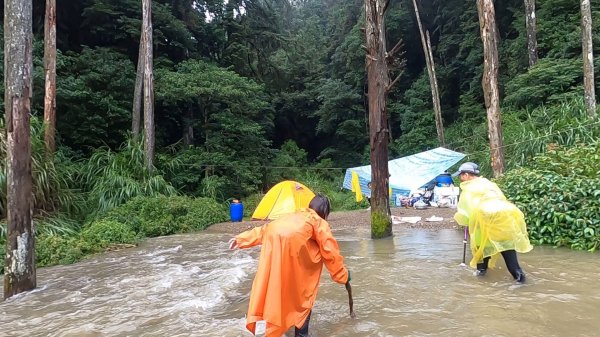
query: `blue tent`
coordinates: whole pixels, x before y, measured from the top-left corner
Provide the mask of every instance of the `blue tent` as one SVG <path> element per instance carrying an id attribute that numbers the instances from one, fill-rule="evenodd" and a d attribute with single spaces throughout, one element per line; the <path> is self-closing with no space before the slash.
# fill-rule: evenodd
<path id="1" fill-rule="evenodd" d="M 388 166 L 390 177 L 389 181 L 392 192 L 390 197 L 392 201 L 396 199 L 396 195 L 408 196 L 410 192 L 420 187 L 429 182 L 465 157 L 465 155 L 439 146 L 438 148 L 389 161 Z M 367 185 L 371 180 L 371 165 L 349 168 L 346 170 L 343 187 L 350 190 L 352 189 L 352 172 L 354 171 L 358 176 L 362 193 L 370 198 L 371 192 Z"/>

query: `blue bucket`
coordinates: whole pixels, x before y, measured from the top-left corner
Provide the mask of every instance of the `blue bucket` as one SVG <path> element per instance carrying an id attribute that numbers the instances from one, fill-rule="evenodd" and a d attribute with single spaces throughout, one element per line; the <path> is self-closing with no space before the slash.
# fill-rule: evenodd
<path id="1" fill-rule="evenodd" d="M 451 186 L 449 185 L 453 184 L 453 180 L 450 174 L 440 174 L 435 178 L 438 187 L 447 186 Z"/>
<path id="2" fill-rule="evenodd" d="M 232 222 L 238 222 L 242 221 L 243 217 L 243 206 L 242 202 L 236 199 L 234 199 L 230 205 L 230 218 Z"/>

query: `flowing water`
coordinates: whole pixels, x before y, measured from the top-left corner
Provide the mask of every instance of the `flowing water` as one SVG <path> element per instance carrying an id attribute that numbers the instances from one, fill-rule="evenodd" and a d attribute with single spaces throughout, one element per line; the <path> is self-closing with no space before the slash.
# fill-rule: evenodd
<path id="1" fill-rule="evenodd" d="M 471 269 L 459 265 L 462 259 L 462 232 L 448 229 L 438 231 L 396 228 L 392 239 L 370 240 L 368 231 L 334 231 L 353 276 L 353 286 L 356 320 L 349 317 L 346 291 L 342 285 L 333 283 L 325 270 L 310 324 L 312 337 L 391 336 L 600 336 L 600 322 L 596 311 L 600 307 L 599 262 L 597 254 L 536 246 L 532 252 L 520 255 L 520 262 L 528 277 L 526 285 L 515 285 L 500 258 L 499 269 L 490 270 L 485 277 L 475 277 Z M 236 337 L 251 336 L 245 329 L 245 313 L 260 248 L 231 251 L 227 249 L 228 234 L 207 231 L 203 233 L 149 239 L 136 248 L 101 255 L 74 265 L 38 269 L 38 288 L 0 303 L 0 336 L 177 336 Z"/>

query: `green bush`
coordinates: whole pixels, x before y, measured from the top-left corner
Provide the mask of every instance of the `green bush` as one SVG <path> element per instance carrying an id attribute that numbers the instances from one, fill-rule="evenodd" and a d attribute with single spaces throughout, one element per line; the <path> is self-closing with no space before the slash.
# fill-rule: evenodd
<path id="1" fill-rule="evenodd" d="M 44 235 L 36 238 L 36 263 L 37 267 L 41 267 L 62 264 L 70 264 L 79 261 L 86 255 L 85 250 L 83 247 L 83 242 L 76 236 L 48 235 Z"/>
<path id="2" fill-rule="evenodd" d="M 546 58 L 540 60 L 536 65 L 532 67 L 526 72 L 518 75 L 511 79 L 506 85 L 506 92 L 508 93 L 503 102 L 504 104 L 518 108 L 529 107 L 536 107 L 545 104 L 551 104 L 561 100 L 569 96 L 568 92 L 581 92 L 581 88 L 577 85 L 580 83 L 582 63 L 580 59 L 556 59 Z"/>
<path id="3" fill-rule="evenodd" d="M 499 185 L 505 192 L 508 198 L 516 203 L 525 214 L 531 241 L 537 244 L 549 244 L 557 246 L 566 246 L 573 249 L 595 251 L 600 247 L 600 148 L 599 144 L 564 149 L 560 148 L 552 151 L 547 154 L 535 157 L 529 168 L 523 168 L 511 171 L 498 180 Z"/>
<path id="4" fill-rule="evenodd" d="M 192 198 L 181 196 L 171 197 L 157 196 L 155 197 L 136 197 L 107 213 L 104 219 L 116 221 L 127 225 L 140 236 L 147 237 L 153 237 L 201 230 L 213 224 L 226 221 L 228 217 L 226 208 L 212 199 L 206 198 Z"/>
<path id="5" fill-rule="evenodd" d="M 96 252 L 113 244 L 132 244 L 136 243 L 138 238 L 132 228 L 127 224 L 112 220 L 102 219 L 93 222 L 79 233 L 81 238 L 89 252 Z"/>

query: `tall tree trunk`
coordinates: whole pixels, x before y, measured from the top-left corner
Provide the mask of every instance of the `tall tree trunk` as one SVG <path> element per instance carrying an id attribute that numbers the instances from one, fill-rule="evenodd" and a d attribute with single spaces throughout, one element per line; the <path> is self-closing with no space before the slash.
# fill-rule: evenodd
<path id="1" fill-rule="evenodd" d="M 143 88 L 145 52 L 144 51 L 144 28 L 142 24 L 141 31 L 137 65 L 136 78 L 133 101 L 132 118 L 132 135 L 134 140 L 137 141 L 139 137 L 141 125 L 142 92 Z"/>
<path id="2" fill-rule="evenodd" d="M 372 238 L 380 238 L 392 235 L 391 216 L 388 191 L 389 181 L 388 158 L 388 149 L 389 137 L 387 111 L 387 104 L 388 86 L 390 82 L 386 57 L 386 43 L 384 17 L 386 7 L 383 0 L 365 0 L 366 34 L 367 49 L 366 62 L 368 81 L 369 120 L 370 136 L 370 155 L 372 174 L 371 218 L 372 216 L 371 233 Z"/>
<path id="3" fill-rule="evenodd" d="M 143 0 L 143 19 L 144 59 L 144 86 L 143 90 L 144 94 L 144 146 L 146 167 L 150 170 L 154 170 L 154 152 L 155 142 L 154 119 L 154 95 L 153 72 L 153 49 L 151 0 Z"/>
<path id="4" fill-rule="evenodd" d="M 439 90 L 435 68 L 435 63 L 433 57 L 430 38 L 429 31 L 426 31 L 426 36 L 427 48 L 429 56 L 430 62 L 430 69 L 432 82 L 433 92 L 433 103 L 435 116 L 436 128 L 439 142 L 441 146 L 445 146 L 445 140 L 443 122 L 441 111 L 441 104 L 440 99 Z"/>
<path id="5" fill-rule="evenodd" d="M 4 299 L 8 298 L 16 294 L 36 288 L 35 252 L 34 233 L 32 217 L 32 183 L 30 131 L 30 120 L 32 89 L 32 0 L 4 0 L 4 53 L 5 108 L 7 147 L 7 234 L 4 279 Z"/>
<path id="6" fill-rule="evenodd" d="M 431 49 L 431 45 L 429 37 L 429 33 L 427 30 L 427 38 L 425 35 L 420 18 L 418 7 L 416 0 L 413 0 L 413 4 L 416 16 L 424 54 L 428 73 L 432 96 L 432 101 L 434 112 L 437 135 L 439 144 L 443 147 L 445 144 L 442 115 L 441 114 L 441 107 L 437 83 L 437 79 L 435 73 L 435 66 Z"/>
<path id="7" fill-rule="evenodd" d="M 493 0 L 477 0 L 477 5 L 479 17 L 481 39 L 483 43 L 484 57 L 484 63 L 482 83 L 487 114 L 490 146 L 491 164 L 494 177 L 502 175 L 504 171 L 504 155 L 502 129 L 500 117 L 499 92 L 497 83 L 499 62 L 498 57 L 498 33 L 495 18 L 495 12 Z"/>
<path id="8" fill-rule="evenodd" d="M 595 93 L 594 71 L 593 52 L 592 27 L 592 20 L 590 4 L 590 0 L 581 0 L 580 6 L 582 19 L 581 23 L 582 39 L 582 47 L 584 79 L 584 98 L 588 115 L 593 118 L 597 117 Z"/>
<path id="9" fill-rule="evenodd" d="M 537 63 L 538 59 L 537 42 L 537 32 L 535 10 L 535 0 L 524 0 L 525 7 L 526 13 L 526 20 L 527 42 L 529 63 L 529 67 L 533 66 Z"/>
<path id="10" fill-rule="evenodd" d="M 44 62 L 45 84 L 44 111 L 44 137 L 46 150 L 47 154 L 51 155 L 55 152 L 56 114 L 56 0 L 46 0 L 46 6 L 44 30 Z"/>

